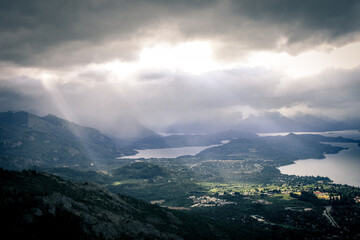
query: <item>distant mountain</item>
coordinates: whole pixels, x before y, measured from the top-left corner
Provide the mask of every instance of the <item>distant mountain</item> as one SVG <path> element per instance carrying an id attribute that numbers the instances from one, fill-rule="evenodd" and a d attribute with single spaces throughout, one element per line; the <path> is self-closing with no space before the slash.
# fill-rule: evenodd
<path id="1" fill-rule="evenodd" d="M 130 197 L 114 194 L 94 183 L 73 183 L 66 181 L 59 177 L 34 171 L 24 171 L 20 172 L 0 170 L 0 223 L 2 228 L 1 235 L 3 239 L 233 239 L 235 235 L 239 238 L 255 239 L 259 234 L 255 233 L 251 234 L 242 226 L 234 230 L 207 218 L 201 217 L 188 213 L 165 209 Z"/>
<path id="2" fill-rule="evenodd" d="M 166 136 L 159 136 L 161 135 L 154 136 L 150 136 L 136 141 L 131 144 L 131 148 L 138 149 L 165 148 L 191 147 L 194 146 L 207 146 L 216 144 L 220 144 L 224 140 L 228 140 L 241 137 L 246 138 L 250 138 L 257 137 L 257 135 L 253 133 L 239 131 L 237 130 L 230 130 L 214 134 L 206 134 L 184 135 L 175 135 L 177 134 Z"/>
<path id="3" fill-rule="evenodd" d="M 315 131 L 330 131 L 351 129 L 355 129 L 360 127 L 359 121 L 354 120 L 348 123 L 338 121 L 325 117 L 320 117 L 308 114 L 299 113 L 292 117 L 287 117 L 278 112 L 264 112 L 257 115 L 250 114 L 248 117 L 243 119 L 241 116 L 234 115 L 234 118 L 223 116 L 217 119 L 200 121 L 196 122 L 174 124 L 167 129 L 167 132 L 172 133 L 194 133 L 213 134 L 217 132 L 222 132 L 231 129 L 246 132 L 260 133 L 279 132 L 292 132 Z"/>
<path id="4" fill-rule="evenodd" d="M 195 156 L 199 157 L 213 159 L 235 159 L 239 160 L 244 159 L 256 161 L 260 160 L 273 162 L 276 165 L 288 164 L 296 160 L 302 159 L 315 158 L 320 159 L 325 157 L 324 154 L 334 154 L 344 149 L 344 148 L 321 143 L 322 142 L 333 142 L 337 141 L 346 142 L 358 142 L 351 139 L 325 137 L 318 135 L 296 135 L 291 133 L 286 136 L 275 136 L 251 138 L 240 138 L 232 140 L 227 144 L 206 149 Z"/>
<path id="5" fill-rule="evenodd" d="M 205 146 L 215 144 L 219 144 L 222 139 L 218 139 L 213 135 L 181 135 L 159 136 L 152 136 L 144 138 L 134 142 L 131 146 L 132 148 L 136 149 L 147 148 L 145 149 L 158 148 L 176 148 L 180 147 L 201 146 Z"/>
<path id="6" fill-rule="evenodd" d="M 240 138 L 248 138 L 250 139 L 259 137 L 258 136 L 258 135 L 254 133 L 247 131 L 243 131 L 234 129 L 230 129 L 230 130 L 225 131 L 214 134 L 214 135 L 217 139 L 224 140 L 230 140 Z"/>
<path id="7" fill-rule="evenodd" d="M 127 144 L 142 138 L 152 136 L 157 136 L 158 134 L 150 129 L 144 126 L 135 118 L 131 116 L 127 116 L 119 119 L 103 119 L 102 122 L 95 124 L 96 128 L 100 130 L 108 136 L 116 140 L 122 144 Z"/>
<path id="8" fill-rule="evenodd" d="M 237 129 L 246 129 L 253 132 L 273 132 L 296 131 L 303 131 L 303 129 L 298 123 L 293 120 L 288 118 L 281 114 L 277 112 L 267 112 L 260 115 L 254 116 L 256 115 L 251 115 L 245 119 L 236 126 Z"/>
<path id="9" fill-rule="evenodd" d="M 322 118 L 307 114 L 297 113 L 293 118 L 294 121 L 306 131 L 332 131 L 349 129 L 353 128 L 349 124 L 331 119 L 327 118 Z"/>
<path id="10" fill-rule="evenodd" d="M 121 147 L 113 140 L 97 130 L 79 125 L 57 117 L 53 115 L 48 115 L 44 117 L 40 117 L 23 111 L 13 112 L 8 112 L 0 113 L 0 166 L 5 168 L 14 169 L 21 169 L 36 166 L 48 167 L 53 166 L 88 166 L 121 156 L 133 154 L 137 152 L 125 147 Z"/>
<path id="11" fill-rule="evenodd" d="M 223 121 L 210 120 L 208 119 L 203 121 L 199 121 L 179 123 L 174 124 L 168 127 L 167 127 L 165 131 L 170 134 L 203 134 L 208 133 L 206 134 L 211 134 L 231 128 L 233 125 L 227 123 Z"/>
<path id="12" fill-rule="evenodd" d="M 247 118 L 240 122 L 235 128 L 241 130 L 245 129 L 249 131 L 261 133 L 272 132 L 300 132 L 323 131 L 331 131 L 351 129 L 353 128 L 350 125 L 343 122 L 338 121 L 323 117 L 323 118 L 314 116 L 309 114 L 298 113 L 294 117 L 290 118 L 283 115 L 278 112 L 264 112 L 263 114 L 257 115 L 251 115 Z"/>

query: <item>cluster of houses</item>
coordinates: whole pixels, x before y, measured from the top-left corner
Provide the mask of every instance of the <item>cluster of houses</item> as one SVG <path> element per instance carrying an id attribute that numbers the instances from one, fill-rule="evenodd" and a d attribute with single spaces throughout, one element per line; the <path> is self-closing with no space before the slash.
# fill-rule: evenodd
<path id="1" fill-rule="evenodd" d="M 194 204 L 191 207 L 191 208 L 196 207 L 208 207 L 221 206 L 229 204 L 235 204 L 234 202 L 230 202 L 223 199 L 215 198 L 216 197 L 204 196 L 198 197 L 194 196 L 190 196 L 189 199 L 192 199 Z"/>
<path id="2" fill-rule="evenodd" d="M 325 200 L 340 200 L 340 196 L 338 195 L 332 195 L 329 193 L 325 192 L 315 191 L 314 194 L 317 198 Z"/>

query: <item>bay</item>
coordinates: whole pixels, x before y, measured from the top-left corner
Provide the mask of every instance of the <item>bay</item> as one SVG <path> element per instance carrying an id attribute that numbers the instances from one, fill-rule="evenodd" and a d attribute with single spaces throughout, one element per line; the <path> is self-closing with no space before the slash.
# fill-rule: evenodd
<path id="1" fill-rule="evenodd" d="M 284 174 L 303 176 L 323 176 L 328 177 L 336 183 L 360 187 L 360 147 L 355 143 L 327 143 L 333 145 L 348 148 L 336 154 L 326 154 L 324 159 L 308 159 L 295 161 L 294 164 L 284 166 L 277 168 Z M 320 133 L 311 132 L 311 134 L 320 134 L 328 137 L 332 136 L 334 137 L 341 136 L 353 139 L 360 139 L 360 132 L 357 130 L 350 130 L 346 131 L 339 131 Z"/>

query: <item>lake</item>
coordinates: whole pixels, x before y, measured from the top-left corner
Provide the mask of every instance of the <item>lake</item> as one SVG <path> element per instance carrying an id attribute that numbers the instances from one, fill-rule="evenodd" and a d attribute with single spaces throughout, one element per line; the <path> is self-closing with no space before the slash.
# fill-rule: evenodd
<path id="1" fill-rule="evenodd" d="M 326 154 L 324 159 L 308 159 L 295 161 L 295 163 L 290 165 L 279 167 L 280 173 L 301 176 L 324 176 L 328 177 L 336 183 L 350 185 L 360 187 L 360 149 L 356 143 L 328 143 L 332 145 L 349 148 L 336 154 Z M 357 130 L 350 130 L 348 131 L 338 131 L 318 133 L 313 132 L 310 134 L 319 134 L 325 136 L 334 137 L 341 136 L 354 139 L 360 139 L 360 132 Z"/>
<path id="2" fill-rule="evenodd" d="M 225 144 L 229 142 L 228 140 L 222 140 L 221 144 L 205 146 L 195 147 L 189 147 L 171 148 L 153 149 L 149 149 L 135 150 L 139 152 L 135 155 L 131 156 L 120 157 L 123 158 L 131 159 L 146 158 L 146 159 L 153 158 L 174 158 L 185 155 L 191 155 L 191 156 L 195 155 L 208 148 L 218 146 L 222 144 Z"/>

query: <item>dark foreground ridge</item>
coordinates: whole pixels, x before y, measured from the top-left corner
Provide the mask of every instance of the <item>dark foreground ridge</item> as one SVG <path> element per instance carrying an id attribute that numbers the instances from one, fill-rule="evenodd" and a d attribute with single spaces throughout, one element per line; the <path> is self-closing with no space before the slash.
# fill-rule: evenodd
<path id="1" fill-rule="evenodd" d="M 66 181 L 59 177 L 34 171 L 11 171 L 0 169 L 0 177 L 1 199 L 0 203 L 2 234 L 2 239 L 124 239 L 232 239 L 234 235 L 238 238 L 253 238 L 244 231 L 232 230 L 218 224 L 211 220 L 186 213 L 170 210 L 129 197 L 111 193 L 106 189 L 94 183 L 73 183 Z"/>

